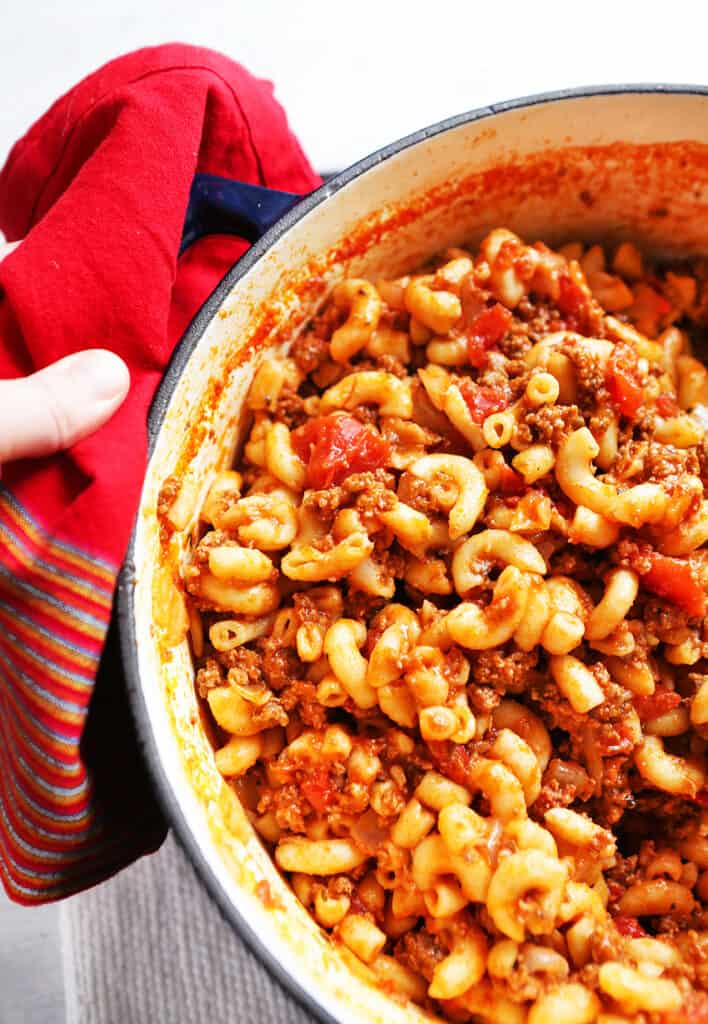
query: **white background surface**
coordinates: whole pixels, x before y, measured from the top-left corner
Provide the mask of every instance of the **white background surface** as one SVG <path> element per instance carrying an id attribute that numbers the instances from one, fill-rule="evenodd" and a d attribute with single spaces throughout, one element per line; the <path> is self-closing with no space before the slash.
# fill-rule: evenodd
<path id="1" fill-rule="evenodd" d="M 428 123 L 480 105 L 539 91 L 591 83 L 654 81 L 708 84 L 707 7 L 702 0 L 650 4 L 621 0 L 597 0 L 590 4 L 517 0 L 437 0 L 423 4 L 413 0 L 359 0 L 351 5 L 331 0 L 227 0 L 121 0 L 120 4 L 96 0 L 0 0 L 0 162 L 14 141 L 64 90 L 104 61 L 139 46 L 177 40 L 219 48 L 276 84 L 276 91 L 317 170 L 338 170 L 379 146 Z M 54 1024 L 63 1020 L 63 1003 L 57 910 L 21 911 L 10 907 L 0 894 L 0 1024 Z"/>
<path id="2" fill-rule="evenodd" d="M 441 118 L 486 103 L 539 91 L 579 84 L 640 81 L 708 82 L 707 7 L 703 0 L 640 3 L 635 0 L 597 0 L 583 5 L 561 0 L 426 0 L 355 0 L 354 4 L 331 0 L 187 0 L 0 0 L 0 80 L 4 101 L 0 106 L 0 160 L 12 142 L 60 94 L 97 65 L 129 49 L 177 39 L 223 50 L 258 74 L 272 79 L 311 160 L 321 170 L 340 168 L 388 141 Z"/>

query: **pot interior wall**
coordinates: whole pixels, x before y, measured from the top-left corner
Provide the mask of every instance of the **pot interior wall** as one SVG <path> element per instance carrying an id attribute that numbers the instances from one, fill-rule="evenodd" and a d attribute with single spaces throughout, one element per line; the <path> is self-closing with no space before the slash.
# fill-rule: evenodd
<path id="1" fill-rule="evenodd" d="M 173 618 L 169 608 L 171 581 L 204 492 L 216 470 L 229 464 L 244 424 L 243 399 L 259 359 L 297 332 L 324 296 L 332 279 L 342 273 L 394 276 L 413 267 L 439 248 L 477 240 L 493 226 L 507 225 L 529 240 L 542 239 L 551 244 L 576 238 L 610 241 L 630 238 L 659 253 L 708 253 L 708 98 L 700 95 L 631 93 L 547 101 L 447 128 L 389 156 L 346 184 L 329 201 L 315 205 L 237 280 L 197 343 L 172 396 L 155 445 L 143 493 L 134 550 L 136 572 L 135 615 L 141 698 L 162 788 L 168 794 L 180 836 L 199 851 L 201 866 L 224 903 L 235 907 L 285 970 L 337 1020 L 397 1023 L 421 1017 L 417 1010 L 397 1004 L 367 983 L 367 972 L 325 940 L 275 871 L 229 787 L 220 779 L 199 717 L 187 643 L 167 649 L 164 638 Z M 158 495 L 167 477 L 180 477 L 181 494 L 171 513 L 177 529 L 168 545 L 161 538 L 156 512 Z"/>

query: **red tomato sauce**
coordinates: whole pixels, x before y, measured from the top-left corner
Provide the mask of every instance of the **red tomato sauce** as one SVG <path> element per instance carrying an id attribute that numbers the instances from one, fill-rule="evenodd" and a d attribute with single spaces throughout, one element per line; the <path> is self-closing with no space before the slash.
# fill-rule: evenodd
<path id="1" fill-rule="evenodd" d="M 449 741 L 439 741 L 431 740 L 426 743 L 431 757 L 439 771 L 460 785 L 466 785 L 470 760 L 470 754 L 465 746 L 456 744 Z"/>
<path id="2" fill-rule="evenodd" d="M 708 1024 L 708 996 L 701 993 L 696 996 L 690 1007 L 686 1007 L 676 1010 L 664 1012 L 660 1018 L 660 1024 Z"/>
<path id="3" fill-rule="evenodd" d="M 614 923 L 618 931 L 626 937 L 635 938 L 647 937 L 647 933 L 641 925 L 636 917 L 624 916 L 618 916 L 613 918 Z"/>
<path id="4" fill-rule="evenodd" d="M 658 413 L 663 417 L 671 417 L 677 415 L 679 411 L 678 405 L 674 396 L 668 393 L 661 393 L 656 400 L 656 408 Z"/>
<path id="5" fill-rule="evenodd" d="M 303 793 L 308 801 L 317 812 L 323 813 L 329 809 L 338 792 L 332 781 L 331 775 L 326 767 L 320 765 L 308 770 L 301 781 L 300 786 Z"/>
<path id="6" fill-rule="evenodd" d="M 680 705 L 682 700 L 679 694 L 658 683 L 653 694 L 645 696 L 637 696 L 633 697 L 633 703 L 641 721 L 648 721 L 667 713 Z"/>

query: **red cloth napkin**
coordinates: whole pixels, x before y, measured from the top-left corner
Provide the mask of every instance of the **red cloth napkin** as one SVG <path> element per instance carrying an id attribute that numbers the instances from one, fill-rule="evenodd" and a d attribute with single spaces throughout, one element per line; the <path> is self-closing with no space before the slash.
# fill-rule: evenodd
<path id="1" fill-rule="evenodd" d="M 128 399 L 110 423 L 65 455 L 3 467 L 0 489 L 0 876 L 10 897 L 26 904 L 60 898 L 102 879 L 161 842 L 165 828 L 150 797 L 131 731 L 115 646 L 107 640 L 115 581 L 129 538 L 146 462 L 146 413 L 173 348 L 195 311 L 247 246 L 245 242 L 221 236 L 200 240 L 177 262 L 190 183 L 197 170 L 304 194 L 319 184 L 272 94 L 272 87 L 218 53 L 177 44 L 138 51 L 106 65 L 60 99 L 15 146 L 0 176 L 0 226 L 9 240 L 25 239 L 0 265 L 0 378 L 20 376 L 84 347 L 109 347 L 126 359 L 133 379 Z"/>

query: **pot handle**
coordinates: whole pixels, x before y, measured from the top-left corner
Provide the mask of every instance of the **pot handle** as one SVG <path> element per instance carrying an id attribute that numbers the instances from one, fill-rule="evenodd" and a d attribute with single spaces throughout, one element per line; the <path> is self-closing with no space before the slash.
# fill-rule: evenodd
<path id="1" fill-rule="evenodd" d="M 199 238 L 209 234 L 224 234 L 237 235 L 252 243 L 258 240 L 277 220 L 294 206 L 303 196 L 232 180 L 212 174 L 196 173 L 191 187 L 180 249 L 180 255 Z"/>

